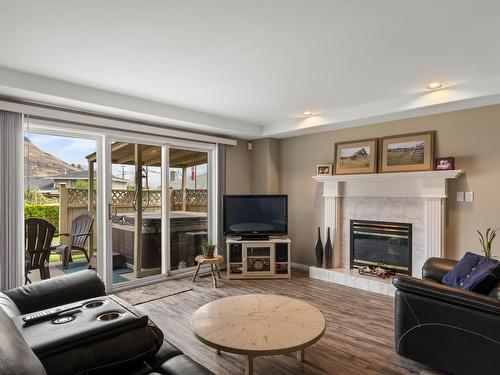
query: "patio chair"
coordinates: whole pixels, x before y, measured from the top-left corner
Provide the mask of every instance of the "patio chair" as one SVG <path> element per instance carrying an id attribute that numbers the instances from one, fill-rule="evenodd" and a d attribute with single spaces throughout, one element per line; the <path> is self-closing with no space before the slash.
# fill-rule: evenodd
<path id="1" fill-rule="evenodd" d="M 64 269 L 67 269 L 72 259 L 71 255 L 74 250 L 82 251 L 89 263 L 90 261 L 90 256 L 85 246 L 88 239 L 92 234 L 93 218 L 92 214 L 87 212 L 73 219 L 70 233 L 59 233 L 59 236 L 65 236 L 69 238 L 68 244 L 61 244 L 55 247 L 54 251 L 60 255 L 62 255 L 62 265 Z"/>
<path id="2" fill-rule="evenodd" d="M 29 218 L 25 220 L 25 251 L 26 255 L 25 272 L 25 284 L 32 283 L 28 276 L 31 271 L 38 269 L 42 280 L 50 278 L 49 265 L 49 258 L 51 250 L 51 243 L 56 229 L 54 225 L 45 220 L 38 218 Z"/>

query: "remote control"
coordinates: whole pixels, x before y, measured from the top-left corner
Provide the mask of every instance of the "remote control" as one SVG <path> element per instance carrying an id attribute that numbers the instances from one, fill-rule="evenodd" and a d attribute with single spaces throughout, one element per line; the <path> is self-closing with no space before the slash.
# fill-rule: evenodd
<path id="1" fill-rule="evenodd" d="M 27 323 L 33 323 L 38 321 L 47 319 L 55 316 L 61 313 L 83 307 L 83 303 L 78 302 L 74 303 L 57 307 L 55 308 L 44 310 L 27 315 L 23 317 L 23 321 Z"/>

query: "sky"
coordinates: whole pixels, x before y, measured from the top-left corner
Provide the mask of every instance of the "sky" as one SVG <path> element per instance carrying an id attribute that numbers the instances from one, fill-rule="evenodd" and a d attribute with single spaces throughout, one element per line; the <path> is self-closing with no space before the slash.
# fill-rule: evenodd
<path id="1" fill-rule="evenodd" d="M 350 157 L 356 153 L 364 148 L 368 155 L 369 153 L 370 155 L 370 146 L 367 146 L 363 147 L 359 147 L 351 148 L 341 149 L 341 157 Z"/>
<path id="2" fill-rule="evenodd" d="M 96 150 L 96 142 L 93 140 L 54 136 L 34 133 L 27 133 L 26 135 L 31 141 L 35 145 L 43 151 L 53 155 L 70 164 L 80 165 L 85 169 L 87 169 L 88 164 L 85 156 L 94 153 Z"/>
<path id="3" fill-rule="evenodd" d="M 76 165 L 80 164 L 84 169 L 88 169 L 88 164 L 85 156 L 96 152 L 96 141 L 85 139 L 56 136 L 34 133 L 26 133 L 26 135 L 31 141 L 35 145 L 43 151 L 53 155 L 70 164 L 72 163 Z M 125 166 L 114 164 L 112 168 L 112 172 L 114 176 L 121 177 L 133 181 L 136 167 L 128 165 Z M 150 188 L 154 189 L 161 186 L 161 175 L 159 167 L 149 167 L 149 178 Z M 207 165 L 197 166 L 197 175 L 207 174 Z M 173 171 L 180 172 L 175 169 L 171 169 Z M 176 176 L 179 177 L 177 172 Z"/>
<path id="4" fill-rule="evenodd" d="M 413 148 L 420 144 L 425 144 L 425 141 L 421 140 L 416 140 L 418 141 L 412 141 L 397 143 L 390 143 L 388 146 L 389 149 L 408 148 Z"/>

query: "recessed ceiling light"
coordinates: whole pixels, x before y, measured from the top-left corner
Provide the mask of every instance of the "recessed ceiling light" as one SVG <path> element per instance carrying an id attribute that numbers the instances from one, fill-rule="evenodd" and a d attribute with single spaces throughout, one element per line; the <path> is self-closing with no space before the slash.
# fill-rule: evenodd
<path id="1" fill-rule="evenodd" d="M 439 89 L 443 87 L 444 87 L 444 83 L 440 82 L 432 82 L 427 85 L 427 89 L 434 90 Z"/>
<path id="2" fill-rule="evenodd" d="M 308 117 L 313 115 L 314 114 L 310 111 L 304 111 L 303 114 L 304 116 Z"/>

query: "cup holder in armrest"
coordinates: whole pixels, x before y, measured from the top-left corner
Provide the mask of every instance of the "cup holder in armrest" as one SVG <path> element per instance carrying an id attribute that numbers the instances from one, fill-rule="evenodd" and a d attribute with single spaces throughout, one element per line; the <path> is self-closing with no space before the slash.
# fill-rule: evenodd
<path id="1" fill-rule="evenodd" d="M 57 318 L 52 321 L 53 324 L 63 324 L 68 323 L 74 320 L 76 318 L 73 316 L 63 316 L 58 318 Z"/>
<path id="2" fill-rule="evenodd" d="M 119 318 L 123 315 L 121 313 L 117 312 L 108 312 L 98 316 L 97 320 L 102 321 L 111 321 Z"/>
<path id="3" fill-rule="evenodd" d="M 85 304 L 83 306 L 84 309 L 91 309 L 99 307 L 105 304 L 108 301 L 99 300 L 95 300 L 97 301 L 92 301 L 88 302 Z"/>

